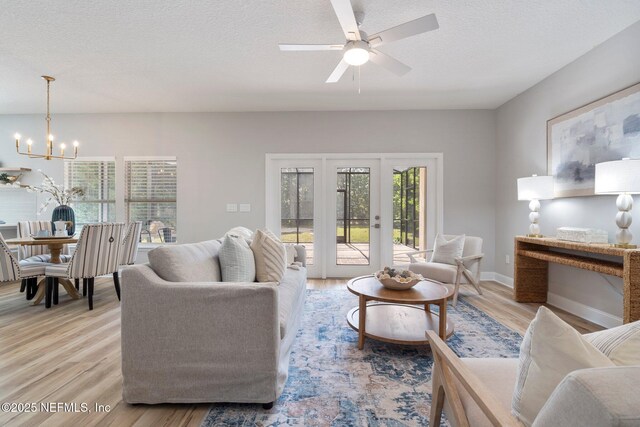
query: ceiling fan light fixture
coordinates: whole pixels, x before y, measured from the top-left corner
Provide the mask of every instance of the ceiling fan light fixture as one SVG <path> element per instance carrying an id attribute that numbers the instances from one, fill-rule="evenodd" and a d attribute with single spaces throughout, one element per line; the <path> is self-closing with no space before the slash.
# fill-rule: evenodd
<path id="1" fill-rule="evenodd" d="M 364 64 L 368 61 L 370 56 L 368 43 L 363 41 L 360 40 L 356 41 L 352 41 L 348 42 L 345 46 L 343 60 L 350 65 L 355 66 L 359 66 Z"/>

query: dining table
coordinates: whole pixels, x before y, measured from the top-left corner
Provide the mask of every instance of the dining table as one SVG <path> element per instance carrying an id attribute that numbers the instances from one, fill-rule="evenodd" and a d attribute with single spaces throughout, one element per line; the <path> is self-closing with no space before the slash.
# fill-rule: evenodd
<path id="1" fill-rule="evenodd" d="M 20 237 L 5 240 L 8 245 L 25 246 L 47 246 L 51 255 L 50 264 L 62 264 L 60 255 L 63 249 L 64 245 L 77 243 L 78 239 L 73 236 L 68 237 Z M 59 278 L 59 282 L 72 299 L 80 299 L 81 295 L 69 279 Z M 42 279 L 38 284 L 38 288 L 31 304 L 36 305 L 40 304 L 45 295 L 46 287 L 46 279 Z"/>

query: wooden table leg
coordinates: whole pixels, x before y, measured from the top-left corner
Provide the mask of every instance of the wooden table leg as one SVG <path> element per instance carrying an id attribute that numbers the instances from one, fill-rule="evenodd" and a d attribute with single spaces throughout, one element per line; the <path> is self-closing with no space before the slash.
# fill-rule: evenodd
<path id="1" fill-rule="evenodd" d="M 58 243 L 50 243 L 48 246 L 50 251 L 51 257 L 50 262 L 54 264 L 60 264 L 61 260 L 60 255 L 63 248 L 63 245 Z"/>
<path id="2" fill-rule="evenodd" d="M 366 299 L 364 295 L 359 295 L 359 325 L 358 332 L 359 330 L 358 346 L 358 350 L 362 350 L 364 346 L 365 336 L 366 314 Z"/>
<path id="3" fill-rule="evenodd" d="M 447 317 L 447 301 L 445 298 L 439 305 L 439 334 L 442 340 L 445 341 L 447 337 L 446 335 Z"/>
<path id="4" fill-rule="evenodd" d="M 527 243 L 515 241 L 514 280 L 514 288 L 513 293 L 515 302 L 528 302 L 543 303 L 547 301 L 548 285 L 548 262 L 546 261 L 532 258 L 519 254 L 519 249 L 530 249 L 532 245 L 527 246 Z"/>
<path id="5" fill-rule="evenodd" d="M 623 324 L 640 320 L 640 252 L 636 251 L 629 251 L 624 254 L 623 273 Z"/>
<path id="6" fill-rule="evenodd" d="M 80 299 L 81 297 L 79 293 L 75 288 L 74 284 L 71 283 L 71 281 L 65 278 L 61 278 L 60 277 L 59 282 L 61 284 L 72 299 Z"/>
<path id="7" fill-rule="evenodd" d="M 44 297 L 45 296 L 46 286 L 46 278 L 42 278 L 39 283 L 38 281 L 37 287 L 37 291 L 31 303 L 31 305 L 39 305 Z"/>

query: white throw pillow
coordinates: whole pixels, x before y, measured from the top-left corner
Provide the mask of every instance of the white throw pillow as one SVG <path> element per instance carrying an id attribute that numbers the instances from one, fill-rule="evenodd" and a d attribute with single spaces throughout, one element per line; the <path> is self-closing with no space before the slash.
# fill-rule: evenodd
<path id="1" fill-rule="evenodd" d="M 256 230 L 250 246 L 255 258 L 255 262 L 256 278 L 258 282 L 280 282 L 287 268 L 287 256 L 285 246 L 273 233 L 268 230 Z"/>
<path id="2" fill-rule="evenodd" d="M 295 262 L 295 258 L 297 254 L 295 246 L 291 244 L 287 245 L 285 245 L 287 260 L 287 265 L 291 265 Z"/>
<path id="3" fill-rule="evenodd" d="M 218 254 L 221 267 L 222 281 L 227 282 L 254 282 L 256 277 L 255 262 L 253 252 L 244 238 L 240 236 L 236 235 L 227 234 L 224 238 Z"/>
<path id="4" fill-rule="evenodd" d="M 640 365 L 640 320 L 617 327 L 589 334 L 583 335 L 584 338 L 608 357 L 615 364 L 621 366 L 636 365 Z"/>
<path id="5" fill-rule="evenodd" d="M 253 233 L 251 230 L 245 227 L 241 226 L 236 226 L 228 231 L 226 234 L 236 235 L 242 237 L 246 240 L 249 241 L 252 239 Z"/>
<path id="6" fill-rule="evenodd" d="M 435 240 L 435 244 L 431 262 L 442 263 L 447 264 L 456 265 L 455 258 L 461 258 L 463 253 L 465 239 L 465 235 L 457 236 L 448 241 L 445 237 L 438 233 Z"/>
<path id="7" fill-rule="evenodd" d="M 571 372 L 580 369 L 615 366 L 608 358 L 579 334 L 576 330 L 557 316 L 550 310 L 541 306 L 526 332 L 521 345 L 517 380 L 512 401 L 512 413 L 516 416 L 526 425 L 530 426 L 545 403 L 558 384 Z"/>

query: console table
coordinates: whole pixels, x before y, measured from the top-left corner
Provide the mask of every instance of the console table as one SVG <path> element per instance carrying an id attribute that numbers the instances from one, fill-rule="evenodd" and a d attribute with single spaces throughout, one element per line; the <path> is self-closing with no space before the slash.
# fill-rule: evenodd
<path id="1" fill-rule="evenodd" d="M 514 300 L 518 302 L 528 302 L 543 303 L 547 301 L 548 283 L 548 266 L 549 262 L 565 265 L 623 278 L 623 323 L 640 320 L 640 250 L 616 248 L 608 244 L 590 244 L 565 241 L 552 238 L 532 238 L 519 236 L 515 238 L 514 287 Z M 612 261 L 597 259 L 590 256 L 596 254 L 620 257 L 619 261 Z M 578 254 L 571 254 L 560 252 L 553 249 L 564 249 L 578 252 Z"/>

